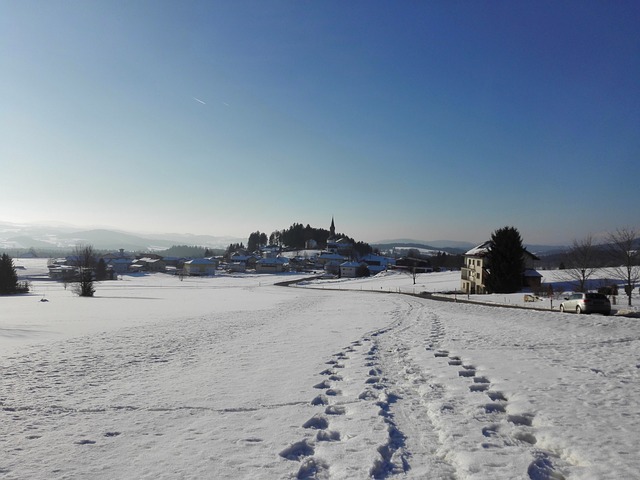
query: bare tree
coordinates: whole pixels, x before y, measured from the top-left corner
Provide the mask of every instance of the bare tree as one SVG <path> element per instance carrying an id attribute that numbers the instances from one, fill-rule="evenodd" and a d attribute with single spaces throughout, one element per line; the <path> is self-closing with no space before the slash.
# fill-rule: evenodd
<path id="1" fill-rule="evenodd" d="M 95 292 L 94 283 L 94 273 L 95 259 L 93 246 L 89 245 L 77 245 L 74 250 L 75 262 L 79 270 L 79 279 L 73 290 L 77 295 L 87 297 L 93 297 Z"/>
<path id="2" fill-rule="evenodd" d="M 615 264 L 612 268 L 615 278 L 624 282 L 625 288 L 625 292 L 628 298 L 628 305 L 632 306 L 632 292 L 635 287 L 640 281 L 640 251 L 637 246 L 637 242 L 640 235 L 639 231 L 633 228 L 621 228 L 608 235 L 608 245 L 609 251 L 615 260 Z"/>
<path id="3" fill-rule="evenodd" d="M 581 240 L 574 240 L 572 245 L 567 254 L 567 267 L 563 271 L 564 276 L 575 285 L 576 292 L 586 292 L 588 279 L 597 271 L 597 248 L 593 243 L 593 237 L 589 235 Z"/>

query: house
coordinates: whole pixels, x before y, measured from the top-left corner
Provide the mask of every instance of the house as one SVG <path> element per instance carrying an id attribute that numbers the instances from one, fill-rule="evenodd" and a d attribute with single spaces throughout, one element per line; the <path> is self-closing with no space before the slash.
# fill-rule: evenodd
<path id="1" fill-rule="evenodd" d="M 358 262 L 348 261 L 340 264 L 340 276 L 343 278 L 354 278 L 358 277 L 359 270 L 362 266 L 367 267 L 367 264 L 364 262 Z"/>
<path id="2" fill-rule="evenodd" d="M 332 262 L 337 263 L 338 266 L 349 259 L 344 256 L 333 252 L 322 251 L 319 255 L 316 256 L 316 264 L 321 268 L 325 267 L 327 263 Z"/>
<path id="3" fill-rule="evenodd" d="M 78 277 L 78 268 L 74 266 L 66 265 L 56 263 L 52 263 L 47 266 L 49 273 L 49 277 L 54 280 L 66 281 L 70 281 Z"/>
<path id="4" fill-rule="evenodd" d="M 257 273 L 280 273 L 285 271 L 288 267 L 289 259 L 282 257 L 267 257 L 256 261 L 255 268 Z"/>
<path id="5" fill-rule="evenodd" d="M 217 262 L 211 260 L 207 258 L 199 258 L 190 260 L 184 262 L 183 267 L 183 271 L 185 275 L 192 276 L 211 276 L 215 275 L 215 271 L 217 267 Z"/>
<path id="6" fill-rule="evenodd" d="M 247 267 L 246 263 L 240 262 L 233 262 L 229 263 L 227 268 L 228 272 L 238 273 L 242 273 L 246 272 Z"/>
<path id="7" fill-rule="evenodd" d="M 230 257 L 229 262 L 231 264 L 235 264 L 239 263 L 244 264 L 245 271 L 248 268 L 255 268 L 256 263 L 259 258 L 254 255 L 235 254 Z"/>
<path id="8" fill-rule="evenodd" d="M 101 257 L 105 262 L 108 272 L 113 272 L 113 275 L 121 275 L 129 272 L 134 259 L 133 254 L 127 252 L 123 249 L 119 249 L 119 252 L 112 252 L 102 255 Z"/>
<path id="9" fill-rule="evenodd" d="M 344 259 L 340 260 L 331 260 L 325 263 L 323 267 L 324 271 L 329 274 L 334 275 L 338 275 L 340 272 L 340 267 L 343 262 L 344 264 Z"/>
<path id="10" fill-rule="evenodd" d="M 430 260 L 426 259 L 409 256 L 405 256 L 396 260 L 395 264 L 395 268 L 399 270 L 403 270 L 408 271 L 412 273 L 429 273 L 433 272 L 433 269 Z"/>
<path id="11" fill-rule="evenodd" d="M 131 268 L 133 270 L 141 271 L 139 270 L 154 272 L 164 272 L 166 268 L 166 263 L 155 255 L 151 256 L 148 256 L 137 259 L 132 263 Z"/>
<path id="12" fill-rule="evenodd" d="M 361 258 L 361 261 L 365 262 L 367 265 L 371 274 L 374 275 L 381 272 L 386 270 L 396 265 L 396 260 L 392 258 L 379 255 L 371 254 L 367 254 Z"/>
<path id="13" fill-rule="evenodd" d="M 266 258 L 271 257 L 277 257 L 281 251 L 281 247 L 274 245 L 266 245 L 268 246 L 261 247 L 260 250 L 261 255 Z"/>
<path id="14" fill-rule="evenodd" d="M 163 261 L 164 261 L 167 267 L 181 268 L 186 260 L 186 259 L 182 257 L 172 256 L 166 256 L 168 257 L 163 257 Z"/>
<path id="15" fill-rule="evenodd" d="M 461 290 L 466 293 L 470 293 L 483 294 L 487 293 L 486 283 L 490 270 L 487 257 L 492 245 L 492 241 L 487 241 L 464 253 L 464 265 L 461 270 Z M 542 277 L 534 268 L 533 262 L 540 259 L 536 256 L 525 249 L 524 248 L 525 268 L 523 275 L 523 286 L 533 288 L 540 287 Z"/>
<path id="16" fill-rule="evenodd" d="M 109 260 L 105 260 L 108 269 L 110 269 L 115 273 L 113 274 L 121 275 L 129 272 L 132 264 L 132 259 L 122 257 L 124 258 L 112 258 Z"/>

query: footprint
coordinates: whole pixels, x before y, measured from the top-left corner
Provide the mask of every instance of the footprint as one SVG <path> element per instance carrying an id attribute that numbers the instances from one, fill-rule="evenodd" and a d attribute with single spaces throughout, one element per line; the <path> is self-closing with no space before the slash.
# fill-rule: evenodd
<path id="1" fill-rule="evenodd" d="M 361 400 L 374 400 L 378 399 L 378 394 L 375 392 L 371 390 L 366 390 L 360 394 L 358 398 Z"/>
<path id="2" fill-rule="evenodd" d="M 458 372 L 458 375 L 461 377 L 474 377 L 476 374 L 476 370 L 466 369 Z"/>
<path id="3" fill-rule="evenodd" d="M 329 376 L 329 380 L 336 381 L 342 381 L 343 379 L 343 377 L 339 375 L 334 375 L 336 374 Z"/>
<path id="4" fill-rule="evenodd" d="M 518 440 L 531 445 L 535 445 L 537 443 L 537 439 L 533 434 L 524 432 L 519 432 L 514 435 L 514 437 Z"/>
<path id="5" fill-rule="evenodd" d="M 507 420 L 515 425 L 522 426 L 531 426 L 533 421 L 533 414 L 526 414 L 519 415 L 508 415 Z"/>
<path id="6" fill-rule="evenodd" d="M 330 388 L 326 390 L 325 394 L 328 396 L 338 396 L 342 394 L 341 390 L 333 388 Z"/>
<path id="7" fill-rule="evenodd" d="M 326 396 L 321 394 L 317 396 L 311 401 L 311 405 L 317 406 L 318 405 L 326 405 L 328 404 L 328 400 Z"/>
<path id="8" fill-rule="evenodd" d="M 320 375 L 332 375 L 334 372 L 335 374 L 334 370 L 330 369 L 326 369 L 322 371 L 321 370 Z"/>
<path id="9" fill-rule="evenodd" d="M 344 415 L 346 412 L 346 408 L 343 406 L 333 405 L 329 405 L 325 410 L 325 414 L 330 415 Z"/>
<path id="10" fill-rule="evenodd" d="M 488 397 L 493 401 L 507 401 L 507 399 L 502 392 L 487 392 Z"/>
<path id="11" fill-rule="evenodd" d="M 485 411 L 487 414 L 498 413 L 505 413 L 506 409 L 504 405 L 500 404 L 492 403 L 488 404 L 487 403 L 484 407 Z"/>
<path id="12" fill-rule="evenodd" d="M 462 360 L 456 359 L 450 359 L 448 363 L 451 366 L 461 366 L 462 364 Z"/>
<path id="13" fill-rule="evenodd" d="M 313 386 L 313 388 L 320 389 L 325 389 L 330 388 L 331 384 L 328 380 L 325 380 Z"/>
<path id="14" fill-rule="evenodd" d="M 489 389 L 489 384 L 484 383 L 480 383 L 478 384 L 474 384 L 469 387 L 470 392 L 484 392 Z"/>
<path id="15" fill-rule="evenodd" d="M 442 350 L 438 350 L 440 351 L 436 351 L 434 354 L 435 357 L 448 357 L 449 353 L 448 351 Z"/>
<path id="16" fill-rule="evenodd" d="M 321 415 L 315 415 L 302 425 L 303 428 L 312 429 L 323 430 L 327 428 L 329 424 L 327 419 Z"/>
<path id="17" fill-rule="evenodd" d="M 107 432 L 103 435 L 106 437 L 115 437 L 120 435 L 122 433 L 120 432 L 114 431 L 116 432 Z"/>
<path id="18" fill-rule="evenodd" d="M 498 425 L 490 425 L 483 428 L 482 431 L 483 436 L 487 437 L 491 437 L 497 435 L 499 427 Z"/>
<path id="19" fill-rule="evenodd" d="M 491 382 L 485 377 L 475 377 L 474 379 L 474 383 L 487 384 Z"/>
<path id="20" fill-rule="evenodd" d="M 380 382 L 380 377 L 374 376 L 367 378 L 365 382 L 367 384 L 376 384 Z"/>
<path id="21" fill-rule="evenodd" d="M 96 441 L 85 439 L 74 442 L 75 444 L 82 445 L 91 445 L 96 444 Z"/>
<path id="22" fill-rule="evenodd" d="M 564 476 L 555 470 L 555 468 L 548 454 L 543 453 L 539 453 L 536 458 L 529 466 L 527 471 L 528 475 L 531 480 L 565 480 Z"/>
<path id="23" fill-rule="evenodd" d="M 310 457 L 304 460 L 301 465 L 296 478 L 300 480 L 303 479 L 310 479 L 325 478 L 326 473 L 329 469 L 329 465 L 322 460 Z"/>
<path id="24" fill-rule="evenodd" d="M 279 453 L 280 456 L 289 460 L 298 461 L 304 457 L 313 455 L 314 451 L 313 447 L 309 444 L 307 440 L 301 440 L 303 441 L 297 442 L 286 448 Z"/>
<path id="25" fill-rule="evenodd" d="M 327 441 L 329 442 L 340 441 L 341 437 L 339 432 L 331 430 L 320 430 L 317 434 L 316 439 L 319 441 Z"/>

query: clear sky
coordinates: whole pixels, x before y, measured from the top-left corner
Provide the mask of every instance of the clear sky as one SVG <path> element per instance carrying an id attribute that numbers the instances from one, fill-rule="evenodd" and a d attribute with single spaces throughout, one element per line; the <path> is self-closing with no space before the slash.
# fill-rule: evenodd
<path id="1" fill-rule="evenodd" d="M 628 1 L 292 1 L 85 1 L 0 0 L 0 220 L 16 222 L 51 221 L 116 227 L 134 231 L 246 236 L 255 229 L 269 233 L 297 222 L 327 228 L 335 215 L 337 230 L 366 241 L 400 238 L 484 241 L 497 227 L 517 226 L 525 243 L 567 243 L 576 238 L 640 223 L 640 1 Z"/>

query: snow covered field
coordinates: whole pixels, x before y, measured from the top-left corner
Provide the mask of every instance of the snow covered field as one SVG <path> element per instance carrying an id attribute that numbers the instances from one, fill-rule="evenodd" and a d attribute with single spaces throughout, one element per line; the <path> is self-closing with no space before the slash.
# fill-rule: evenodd
<path id="1" fill-rule="evenodd" d="M 0 479 L 95 478 L 261 478 L 600 479 L 640 478 L 640 320 L 626 317 L 584 316 L 438 301 L 387 292 L 414 288 L 410 276 L 388 275 L 365 280 L 340 281 L 331 290 L 313 282 L 302 288 L 282 288 L 273 284 L 296 276 L 253 275 L 192 279 L 157 274 L 98 284 L 95 299 L 77 298 L 60 283 L 34 279 L 32 296 L 0 297 L 0 447 Z M 460 281 L 454 274 L 425 274 L 415 287 L 429 292 L 454 290 Z M 43 261 L 21 260 L 21 275 L 37 275 Z"/>

